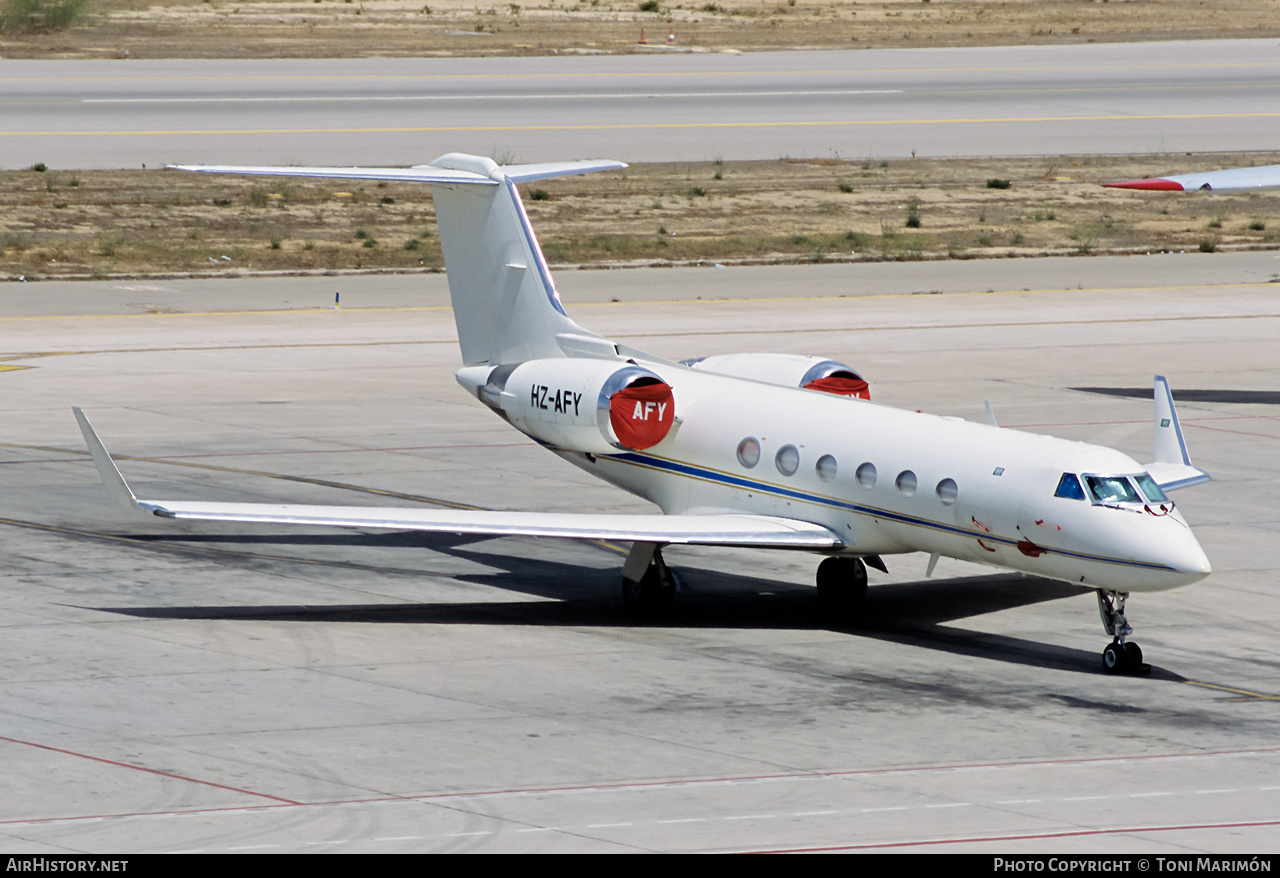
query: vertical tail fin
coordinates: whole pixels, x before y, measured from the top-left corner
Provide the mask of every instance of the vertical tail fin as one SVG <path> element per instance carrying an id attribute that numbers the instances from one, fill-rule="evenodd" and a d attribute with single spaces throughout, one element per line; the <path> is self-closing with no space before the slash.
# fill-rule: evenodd
<path id="1" fill-rule="evenodd" d="M 480 185 L 433 183 L 432 191 L 464 365 L 510 363 L 539 358 L 564 356 L 556 335 L 591 336 L 567 316 L 515 185 L 522 181 L 620 167 L 617 162 L 584 162 L 500 167 L 489 159 L 450 153 L 427 167 L 469 172 Z"/>
<path id="2" fill-rule="evenodd" d="M 565 356 L 559 336 L 572 336 L 566 343 L 592 350 L 591 340 L 600 338 L 576 326 L 565 312 L 516 188 L 516 183 L 628 167 L 617 161 L 581 161 L 501 166 L 486 158 L 455 153 L 440 157 L 428 165 L 403 168 L 256 167 L 237 166 L 173 166 L 181 170 L 209 173 L 421 182 L 431 184 L 464 365 L 513 363 L 536 358 Z"/>

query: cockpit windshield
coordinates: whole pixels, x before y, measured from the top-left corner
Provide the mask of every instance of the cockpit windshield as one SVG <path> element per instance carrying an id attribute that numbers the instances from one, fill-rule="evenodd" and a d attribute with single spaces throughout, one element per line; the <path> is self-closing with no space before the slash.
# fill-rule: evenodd
<path id="1" fill-rule="evenodd" d="M 1139 474 L 1134 477 L 1139 487 L 1149 501 L 1162 503 L 1169 502 L 1167 497 L 1160 487 L 1150 475 L 1144 472 Z"/>
<path id="2" fill-rule="evenodd" d="M 1096 503 L 1142 503 L 1137 491 L 1130 481 L 1125 476 L 1107 476 L 1085 475 L 1085 481 L 1091 496 Z"/>
<path id="3" fill-rule="evenodd" d="M 1149 472 L 1129 475 L 1086 475 L 1080 476 L 1070 473 L 1063 473 L 1054 496 L 1061 498 L 1091 501 L 1096 504 L 1120 504 L 1171 503 Z"/>

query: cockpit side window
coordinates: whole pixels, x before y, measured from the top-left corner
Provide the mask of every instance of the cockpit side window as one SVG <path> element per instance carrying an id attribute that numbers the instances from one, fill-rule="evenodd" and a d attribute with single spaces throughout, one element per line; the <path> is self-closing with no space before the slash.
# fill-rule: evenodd
<path id="1" fill-rule="evenodd" d="M 1077 476 L 1071 473 L 1064 473 L 1055 492 L 1055 497 L 1079 500 L 1085 500 L 1086 498 L 1084 491 Z"/>
<path id="2" fill-rule="evenodd" d="M 1123 476 L 1100 476 L 1086 475 L 1085 479 L 1090 493 L 1097 503 L 1142 503 L 1136 490 L 1127 478 Z"/>
<path id="3" fill-rule="evenodd" d="M 1158 484 L 1149 474 L 1144 472 L 1135 477 L 1139 487 L 1148 500 L 1154 503 L 1162 503 L 1169 502 L 1169 500 Z"/>

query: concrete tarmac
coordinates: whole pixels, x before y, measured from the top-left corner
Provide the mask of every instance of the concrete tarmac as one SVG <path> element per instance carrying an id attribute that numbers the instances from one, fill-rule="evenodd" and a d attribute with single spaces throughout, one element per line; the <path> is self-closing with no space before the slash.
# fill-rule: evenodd
<path id="1" fill-rule="evenodd" d="M 1072 388 L 1148 388 L 1155 372 L 1171 378 L 1193 460 L 1215 480 L 1175 495 L 1215 567 L 1200 585 L 1131 599 L 1128 614 L 1153 670 L 1146 678 L 1102 673 L 1103 634 L 1092 592 L 944 559 L 927 579 L 924 556 L 888 557 L 890 575 L 873 573 L 866 622 L 851 629 L 832 625 L 817 611 L 813 555 L 709 549 L 667 550 L 685 585 L 670 619 L 640 623 L 626 616 L 617 590 L 621 548 L 607 544 L 161 522 L 110 505 L 68 410 L 81 404 L 141 497 L 385 505 L 438 502 L 501 509 L 625 512 L 651 509 L 557 460 L 501 423 L 453 382 L 459 356 L 442 276 L 7 285 L 0 337 L 0 623 L 5 641 L 0 676 L 0 849 L 30 853 L 181 851 L 715 851 L 841 849 L 882 851 L 1232 853 L 1274 850 L 1280 819 L 1278 407 L 1280 305 L 1271 253 L 1127 258 L 561 273 L 557 279 L 570 312 L 584 326 L 670 358 L 747 350 L 822 353 L 858 366 L 879 402 L 979 420 L 989 398 L 1002 425 L 1113 445 L 1140 460 L 1151 459 L 1151 401 Z"/>
<path id="2" fill-rule="evenodd" d="M 833 158 L 1165 153 L 1275 149 L 1275 120 L 1280 111 L 1280 65 L 1273 40 L 1211 40 L 1207 41 L 931 49 L 500 58 L 390 58 L 258 61 L 36 61 L 0 60 L 0 168 L 26 168 L 39 161 L 57 169 L 156 167 L 163 164 L 338 165 L 420 164 L 455 150 L 526 162 L 605 157 L 631 161 L 773 160 L 779 157 Z M 1151 174 L 1176 173 L 1176 165 L 1152 169 Z"/>

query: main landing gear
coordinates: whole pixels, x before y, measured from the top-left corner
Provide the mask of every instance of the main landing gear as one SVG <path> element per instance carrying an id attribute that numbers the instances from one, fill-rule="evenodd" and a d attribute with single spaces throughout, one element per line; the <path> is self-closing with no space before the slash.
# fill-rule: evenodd
<path id="1" fill-rule="evenodd" d="M 1141 649 L 1138 644 L 1125 639 L 1134 632 L 1124 615 L 1124 607 L 1129 594 L 1125 592 L 1118 592 L 1099 589 L 1097 593 L 1100 615 L 1106 632 L 1115 639 L 1104 649 L 1102 656 L 1103 665 L 1106 671 L 1117 674 L 1144 674 L 1150 672 L 1150 665 L 1144 663 Z"/>
<path id="2" fill-rule="evenodd" d="M 633 546 L 623 566 L 622 591 L 623 600 L 628 610 L 639 614 L 652 615 L 668 610 L 673 602 L 678 584 L 675 574 L 663 562 L 660 544 L 636 542 Z"/>
<path id="3" fill-rule="evenodd" d="M 867 572 L 865 563 L 859 558 L 837 556 L 825 558 L 818 567 L 816 580 L 819 600 L 825 612 L 842 624 L 856 619 L 864 606 L 867 590 Z"/>

